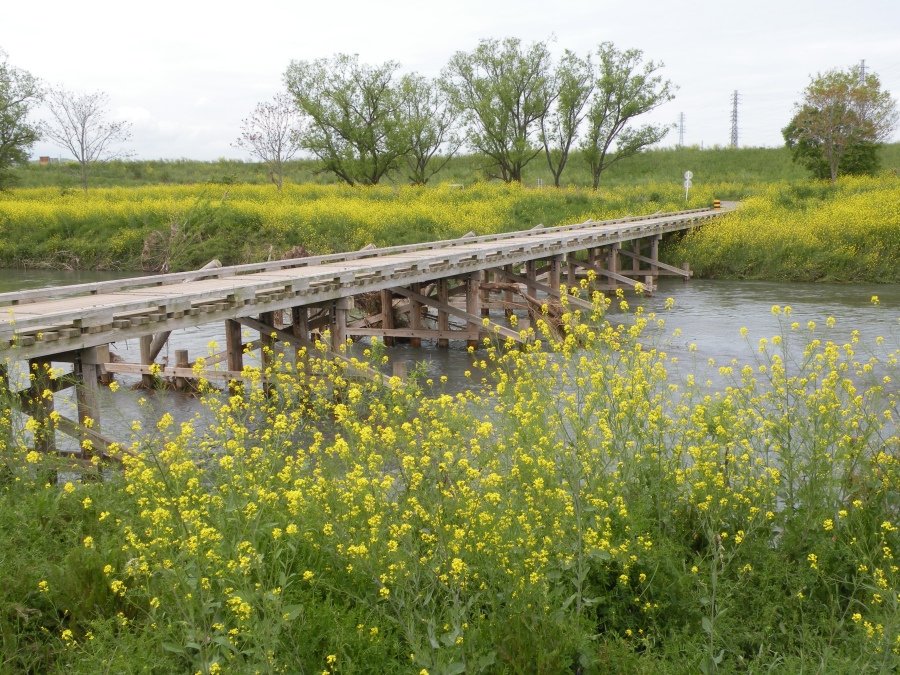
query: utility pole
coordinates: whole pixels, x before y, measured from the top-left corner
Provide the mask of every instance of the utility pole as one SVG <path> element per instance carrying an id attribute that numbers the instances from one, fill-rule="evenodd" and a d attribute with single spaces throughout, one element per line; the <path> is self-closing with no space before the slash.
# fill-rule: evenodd
<path id="1" fill-rule="evenodd" d="M 731 142 L 730 144 L 732 148 L 738 148 L 738 105 L 739 97 L 738 90 L 734 90 L 732 97 L 731 128 Z"/>
<path id="2" fill-rule="evenodd" d="M 678 147 L 684 147 L 684 128 L 685 116 L 683 112 L 679 114 L 679 120 L 678 124 L 679 130 L 679 138 Z"/>

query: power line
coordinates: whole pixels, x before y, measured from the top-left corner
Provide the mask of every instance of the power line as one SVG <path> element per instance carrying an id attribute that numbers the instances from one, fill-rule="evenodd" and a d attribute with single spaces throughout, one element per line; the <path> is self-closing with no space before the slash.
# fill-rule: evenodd
<path id="1" fill-rule="evenodd" d="M 731 97 L 731 148 L 737 148 L 737 108 L 738 96 L 737 89 L 735 89 Z"/>

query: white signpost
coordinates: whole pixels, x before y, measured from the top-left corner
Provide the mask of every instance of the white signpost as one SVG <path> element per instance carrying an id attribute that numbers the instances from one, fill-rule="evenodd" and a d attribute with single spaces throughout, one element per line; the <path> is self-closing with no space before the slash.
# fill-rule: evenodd
<path id="1" fill-rule="evenodd" d="M 684 172 L 684 183 L 683 183 L 685 190 L 685 202 L 688 203 L 688 198 L 689 190 L 692 185 L 692 181 L 693 175 L 692 171 L 689 170 Z"/>

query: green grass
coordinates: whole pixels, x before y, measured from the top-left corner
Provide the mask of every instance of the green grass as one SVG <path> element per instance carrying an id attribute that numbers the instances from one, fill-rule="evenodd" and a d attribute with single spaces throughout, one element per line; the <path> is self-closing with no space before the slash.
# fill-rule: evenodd
<path id="1" fill-rule="evenodd" d="M 685 169 L 693 171 L 695 184 L 727 182 L 750 185 L 761 182 L 805 179 L 809 174 L 793 163 L 787 148 L 719 148 L 703 149 L 687 147 L 678 149 L 650 150 L 616 164 L 602 176 L 602 185 L 615 185 L 676 182 L 680 186 Z M 167 184 L 206 184 L 227 185 L 241 183 L 270 184 L 266 169 L 258 163 L 226 160 L 205 162 L 186 160 L 156 160 L 116 161 L 98 164 L 91 171 L 90 186 L 103 187 Z M 80 178 L 77 164 L 64 161 L 43 167 L 34 162 L 17 170 L 20 187 L 58 187 L 62 189 L 80 189 Z M 453 159 L 432 181 L 468 184 L 486 179 L 483 157 L 464 155 Z M 285 180 L 291 183 L 336 183 L 334 176 L 318 172 L 317 162 L 308 160 L 288 162 Z M 590 186 L 590 174 L 579 152 L 575 152 L 563 177 L 563 185 Z M 546 185 L 552 185 L 552 176 L 547 168 L 543 155 L 539 155 L 525 168 L 524 183 L 534 186 L 540 179 Z M 882 167 L 888 170 L 900 170 L 900 143 L 885 146 L 881 151 Z M 404 183 L 403 173 L 397 173 L 387 182 Z M 742 196 L 738 193 L 722 196 L 728 198 Z"/>

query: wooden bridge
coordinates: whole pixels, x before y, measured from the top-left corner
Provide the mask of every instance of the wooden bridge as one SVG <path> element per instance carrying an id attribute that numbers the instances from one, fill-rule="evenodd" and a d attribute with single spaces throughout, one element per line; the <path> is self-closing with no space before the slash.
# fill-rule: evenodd
<path id="1" fill-rule="evenodd" d="M 149 385 L 155 375 L 182 378 L 196 377 L 186 351 L 176 350 L 176 363 L 164 366 L 154 363 L 172 330 L 217 322 L 225 322 L 225 351 L 206 360 L 207 367 L 224 362 L 225 370 L 206 371 L 204 375 L 240 378 L 245 352 L 283 341 L 298 347 L 310 347 L 316 336 L 328 330 L 336 354 L 349 337 L 376 335 L 390 344 L 396 339 L 435 340 L 442 347 L 455 338 L 476 344 L 486 334 L 519 339 L 518 333 L 490 319 L 492 310 L 512 311 L 524 302 L 559 299 L 560 284 L 574 285 L 590 274 L 601 290 L 641 284 L 651 293 L 659 276 L 690 277 L 690 269 L 662 263 L 657 253 L 660 240 L 665 233 L 693 228 L 733 208 L 729 203 L 724 208 L 702 209 L 530 230 L 483 236 L 468 235 L 459 239 L 261 263 L 0 294 L 0 388 L 9 386 L 6 369 L 14 361 L 27 361 L 31 374 L 45 373 L 53 362 L 73 364 L 69 375 L 42 382 L 36 376 L 28 388 L 15 393 L 22 409 L 42 422 L 53 413 L 53 392 L 75 385 L 78 421 L 55 415 L 57 430 L 89 441 L 100 454 L 110 442 L 100 433 L 97 401 L 98 381 L 115 373 L 140 374 Z M 112 363 L 109 344 L 128 339 L 140 340 L 141 364 Z M 47 451 L 55 448 L 53 432 L 35 442 Z M 245 344 L 242 334 L 244 327 L 259 333 L 259 339 Z M 270 350 L 261 350 L 264 366 Z"/>

